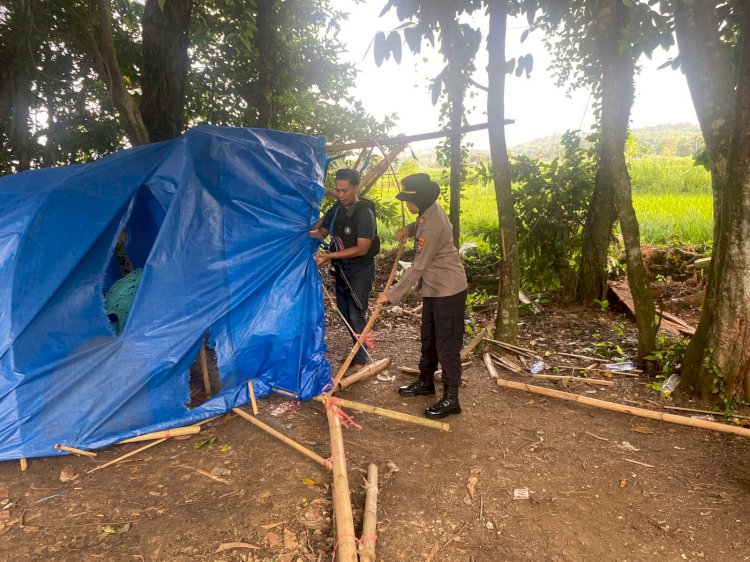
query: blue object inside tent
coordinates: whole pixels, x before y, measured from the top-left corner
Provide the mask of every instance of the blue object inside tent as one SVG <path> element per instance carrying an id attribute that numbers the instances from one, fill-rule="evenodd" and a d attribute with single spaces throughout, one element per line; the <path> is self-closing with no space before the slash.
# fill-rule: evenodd
<path id="1" fill-rule="evenodd" d="M 56 455 L 55 444 L 93 450 L 139 434 L 186 425 L 248 403 L 248 380 L 259 398 L 278 388 L 305 400 L 318 395 L 331 381 L 330 367 L 325 358 L 324 322 L 321 280 L 311 256 L 316 247 L 307 233 L 319 214 L 325 163 L 324 138 L 265 130 L 200 126 L 173 140 L 124 150 L 91 163 L 36 170 L 0 179 L 0 460 Z M 125 228 L 127 232 L 126 252 L 133 268 L 144 268 L 122 335 L 113 333 L 104 306 L 104 294 L 119 278 L 115 246 Z M 207 332 L 216 355 L 222 390 L 201 405 L 189 409 L 189 372 Z"/>

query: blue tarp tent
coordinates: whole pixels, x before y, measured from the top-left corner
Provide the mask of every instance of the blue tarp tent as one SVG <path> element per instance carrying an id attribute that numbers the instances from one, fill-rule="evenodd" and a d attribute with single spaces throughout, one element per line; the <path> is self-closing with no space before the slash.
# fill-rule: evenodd
<path id="1" fill-rule="evenodd" d="M 307 232 L 319 213 L 325 162 L 324 139 L 275 131 L 200 126 L 171 141 L 124 150 L 92 163 L 31 171 L 0 179 L 0 460 L 55 455 L 55 443 L 85 449 L 97 448 L 143 433 L 180 426 L 221 413 L 248 402 L 247 380 L 252 380 L 257 397 L 278 388 L 309 400 L 332 381 L 325 353 L 321 282 L 311 255 L 314 249 Z M 133 266 L 144 270 L 122 334 L 112 331 L 104 306 L 104 294 L 117 279 L 115 246 L 125 228 L 127 233 L 126 253 Z M 189 370 L 208 331 L 222 380 L 220 392 L 196 408 L 189 409 Z"/>

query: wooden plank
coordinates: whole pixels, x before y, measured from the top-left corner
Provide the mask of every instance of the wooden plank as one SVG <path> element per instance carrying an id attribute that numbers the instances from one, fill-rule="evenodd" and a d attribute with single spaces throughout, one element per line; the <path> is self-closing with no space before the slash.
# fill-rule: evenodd
<path id="1" fill-rule="evenodd" d="M 657 314 L 662 317 L 660 328 L 665 330 L 675 335 L 685 334 L 686 335 L 694 335 L 696 329 L 679 319 L 679 323 L 675 321 L 677 317 L 661 310 L 657 310 Z M 633 316 L 635 316 L 635 309 L 633 299 L 627 283 L 619 282 L 615 283 L 610 283 L 609 287 L 617 297 L 626 307 Z"/>

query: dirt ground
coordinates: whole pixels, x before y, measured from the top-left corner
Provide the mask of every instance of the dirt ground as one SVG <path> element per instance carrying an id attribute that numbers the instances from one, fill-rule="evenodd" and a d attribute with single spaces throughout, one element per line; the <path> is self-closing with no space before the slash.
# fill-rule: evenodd
<path id="1" fill-rule="evenodd" d="M 436 544 L 435 561 L 573 560 L 750 560 L 750 519 L 747 508 L 750 491 L 750 441 L 744 438 L 662 423 L 497 387 L 478 356 L 474 357 L 461 392 L 463 414 L 445 419 L 452 425 L 449 434 L 350 411 L 362 428 L 344 430 L 357 531 L 364 501 L 361 483 L 370 461 L 380 468 L 378 559 L 384 561 L 425 560 Z M 223 561 L 329 561 L 333 546 L 328 472 L 236 416 L 229 415 L 205 426 L 200 435 L 169 440 L 114 466 L 87 475 L 89 469 L 138 447 L 138 443 L 101 450 L 97 459 L 73 456 L 30 460 L 28 471 L 21 474 L 17 461 L 0 464 L 0 546 L 3 560 Z M 523 321 L 521 345 L 539 351 L 548 365 L 588 365 L 588 361 L 543 353 L 561 351 L 591 356 L 620 349 L 631 353 L 635 342 L 633 322 L 616 312 L 550 307 Z M 398 372 L 396 365 L 415 365 L 418 355 L 418 319 L 386 312 L 378 328 L 376 358 L 392 357 L 389 374 L 360 383 L 343 392 L 342 397 L 418 415 L 432 401 L 426 398 L 401 399 L 395 389 L 412 377 Z M 298 403 L 276 396 L 260 400 L 261 418 L 323 456 L 328 456 L 328 426 L 320 403 Z M 646 387 L 647 379 L 613 376 L 614 387 L 545 383 L 538 384 L 654 410 L 670 404 L 707 408 L 678 396 L 667 400 Z M 329 316 L 329 357 L 336 367 L 347 349 L 340 321 Z M 498 368 L 501 377 L 529 381 L 528 370 L 516 375 Z M 79 476 L 64 484 L 60 479 L 62 470 Z M 212 479 L 194 470 L 199 468 L 225 481 Z M 529 499 L 513 499 L 525 489 Z M 466 490 L 473 483 L 473 499 Z"/>

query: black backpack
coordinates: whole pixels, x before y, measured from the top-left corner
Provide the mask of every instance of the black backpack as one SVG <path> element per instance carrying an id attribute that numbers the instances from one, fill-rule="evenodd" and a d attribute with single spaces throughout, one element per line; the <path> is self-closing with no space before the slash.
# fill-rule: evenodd
<path id="1" fill-rule="evenodd" d="M 375 234 L 370 247 L 366 255 L 346 260 L 354 262 L 367 260 L 371 259 L 379 253 L 381 244 L 377 231 L 377 218 L 375 205 L 372 201 L 365 199 L 360 199 L 355 205 L 348 209 L 337 223 L 338 212 L 344 208 L 340 205 L 334 215 L 332 223 L 333 233 L 337 237 L 341 238 L 346 248 L 356 246 L 356 235 L 353 228 L 359 213 L 366 209 L 370 209 L 375 217 Z M 346 233 L 347 227 L 350 232 Z"/>

